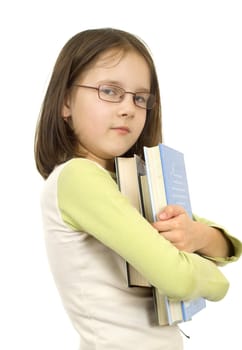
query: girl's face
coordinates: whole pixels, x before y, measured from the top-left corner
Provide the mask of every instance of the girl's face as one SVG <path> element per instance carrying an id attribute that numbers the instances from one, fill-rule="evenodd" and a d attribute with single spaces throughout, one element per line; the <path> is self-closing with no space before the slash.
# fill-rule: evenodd
<path id="1" fill-rule="evenodd" d="M 145 123 L 147 110 L 134 105 L 133 94 L 125 94 L 124 98 L 121 102 L 115 103 L 101 100 L 98 96 L 98 90 L 81 87 L 74 87 L 71 93 L 68 97 L 64 106 L 62 114 L 64 118 L 71 117 L 71 124 L 80 142 L 80 148 L 85 150 L 87 154 L 86 158 L 94 160 L 107 169 L 113 170 L 113 163 L 114 157 L 122 155 L 130 149 L 135 143 L 139 137 L 143 129 Z M 85 71 L 75 83 L 88 86 L 97 87 L 101 84 L 109 84 L 120 87 L 129 92 L 150 92 L 150 75 L 149 68 L 144 58 L 135 51 L 128 51 L 121 55 L 110 51 L 102 55 L 92 67 Z"/>

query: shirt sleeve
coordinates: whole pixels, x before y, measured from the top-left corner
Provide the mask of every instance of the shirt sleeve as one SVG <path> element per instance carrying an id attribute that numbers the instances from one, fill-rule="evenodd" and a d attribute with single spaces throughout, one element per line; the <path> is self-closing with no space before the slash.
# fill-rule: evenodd
<path id="1" fill-rule="evenodd" d="M 193 219 L 200 222 L 204 223 L 212 227 L 219 229 L 226 237 L 231 243 L 233 247 L 234 254 L 231 256 L 223 258 L 221 257 L 212 257 L 203 255 L 204 257 L 213 261 L 218 265 L 223 266 L 231 262 L 234 262 L 238 260 L 242 253 L 242 244 L 239 239 L 238 239 L 230 234 L 224 227 L 215 223 L 204 218 L 202 218 L 196 215 L 193 215 Z"/>
<path id="2" fill-rule="evenodd" d="M 223 298 L 227 292 L 229 285 L 227 280 L 219 269 L 213 262 L 198 255 L 180 251 L 154 229 L 130 203 L 126 197 L 121 194 L 116 183 L 107 171 L 91 161 L 83 159 L 72 159 L 62 170 L 58 179 L 58 203 L 63 221 L 74 230 L 88 233 L 121 256 L 132 265 L 154 286 L 158 288 L 159 292 L 177 300 L 185 300 L 202 296 L 207 299 L 215 301 Z"/>

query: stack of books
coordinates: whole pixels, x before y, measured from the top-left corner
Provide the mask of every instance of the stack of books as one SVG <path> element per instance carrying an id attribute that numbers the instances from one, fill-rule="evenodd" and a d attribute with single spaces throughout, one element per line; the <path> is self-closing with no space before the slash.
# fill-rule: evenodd
<path id="1" fill-rule="evenodd" d="M 176 204 L 184 207 L 189 216 L 192 217 L 192 213 L 184 157 L 183 153 L 176 150 L 163 144 L 152 147 L 144 147 L 144 151 L 145 161 L 136 155 L 128 158 L 122 157 L 117 157 L 115 161 L 117 180 L 120 190 L 124 195 L 128 197 L 131 203 L 149 222 L 153 222 L 157 220 L 157 215 L 167 204 Z M 159 325 L 170 325 L 191 320 L 194 315 L 207 306 L 204 298 L 199 298 L 188 301 L 176 301 L 170 300 L 168 296 L 163 295 L 154 287 L 137 271 L 127 262 L 127 281 L 129 287 L 141 287 L 152 288 L 153 292 L 154 305 L 157 317 L 157 321 Z"/>

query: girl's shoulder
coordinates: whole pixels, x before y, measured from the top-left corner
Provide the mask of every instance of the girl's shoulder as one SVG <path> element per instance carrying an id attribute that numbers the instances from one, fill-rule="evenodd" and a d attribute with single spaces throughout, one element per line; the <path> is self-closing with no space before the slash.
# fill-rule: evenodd
<path id="1" fill-rule="evenodd" d="M 45 182 L 43 187 L 42 196 L 46 198 L 50 198 L 51 194 L 59 198 L 66 198 L 71 196 L 72 198 L 82 196 L 83 199 L 85 196 L 89 197 L 91 193 L 95 193 L 105 191 L 117 190 L 117 184 L 113 176 L 105 169 L 96 162 L 83 158 L 74 158 L 55 167 L 55 168 Z"/>
<path id="2" fill-rule="evenodd" d="M 92 179 L 96 181 L 101 178 L 104 179 L 104 178 L 109 179 L 111 178 L 115 180 L 115 174 L 111 173 L 104 168 L 96 162 L 88 159 L 82 158 L 74 158 L 56 167 L 53 172 L 53 176 L 61 182 L 72 181 L 80 183 L 80 181 L 88 182 Z"/>
<path id="3" fill-rule="evenodd" d="M 50 175 L 50 177 L 59 177 L 61 174 L 62 176 L 65 174 L 71 175 L 75 175 L 77 173 L 78 175 L 87 173 L 92 172 L 99 172 L 107 174 L 111 174 L 108 171 L 96 162 L 85 158 L 73 158 L 61 164 L 56 166 L 53 171 Z"/>

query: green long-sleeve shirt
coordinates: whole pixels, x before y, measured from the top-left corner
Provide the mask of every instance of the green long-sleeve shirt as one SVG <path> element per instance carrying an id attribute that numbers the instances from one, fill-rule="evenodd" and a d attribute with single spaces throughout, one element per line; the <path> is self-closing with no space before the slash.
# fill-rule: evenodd
<path id="1" fill-rule="evenodd" d="M 198 255 L 180 251 L 158 233 L 139 213 L 120 192 L 116 183 L 110 174 L 94 162 L 84 159 L 74 159 L 55 169 L 46 182 L 42 199 L 43 217 L 49 261 L 65 307 L 81 337 L 83 344 L 94 344 L 94 332 L 99 338 L 99 326 L 103 329 L 102 335 L 106 340 L 105 346 L 99 349 L 118 349 L 117 345 L 125 329 L 130 339 L 143 338 L 144 349 L 153 350 L 160 340 L 171 336 L 172 330 L 157 331 L 157 328 L 152 326 L 149 318 L 152 314 L 150 301 L 151 297 L 150 292 L 137 288 L 131 289 L 126 287 L 124 262 L 128 260 L 151 284 L 159 289 L 160 293 L 176 299 L 189 299 L 201 296 L 215 301 L 224 297 L 228 289 L 228 281 L 213 262 Z M 233 244 L 236 256 L 225 259 L 212 259 L 220 263 L 236 260 L 241 253 L 241 243 L 224 231 Z M 115 323 L 116 337 L 112 340 L 110 333 Z M 209 225 L 219 227 L 211 222 L 201 219 Z M 173 335 L 178 350 L 179 339 Z M 135 324 L 135 330 L 132 334 L 131 329 Z"/>

